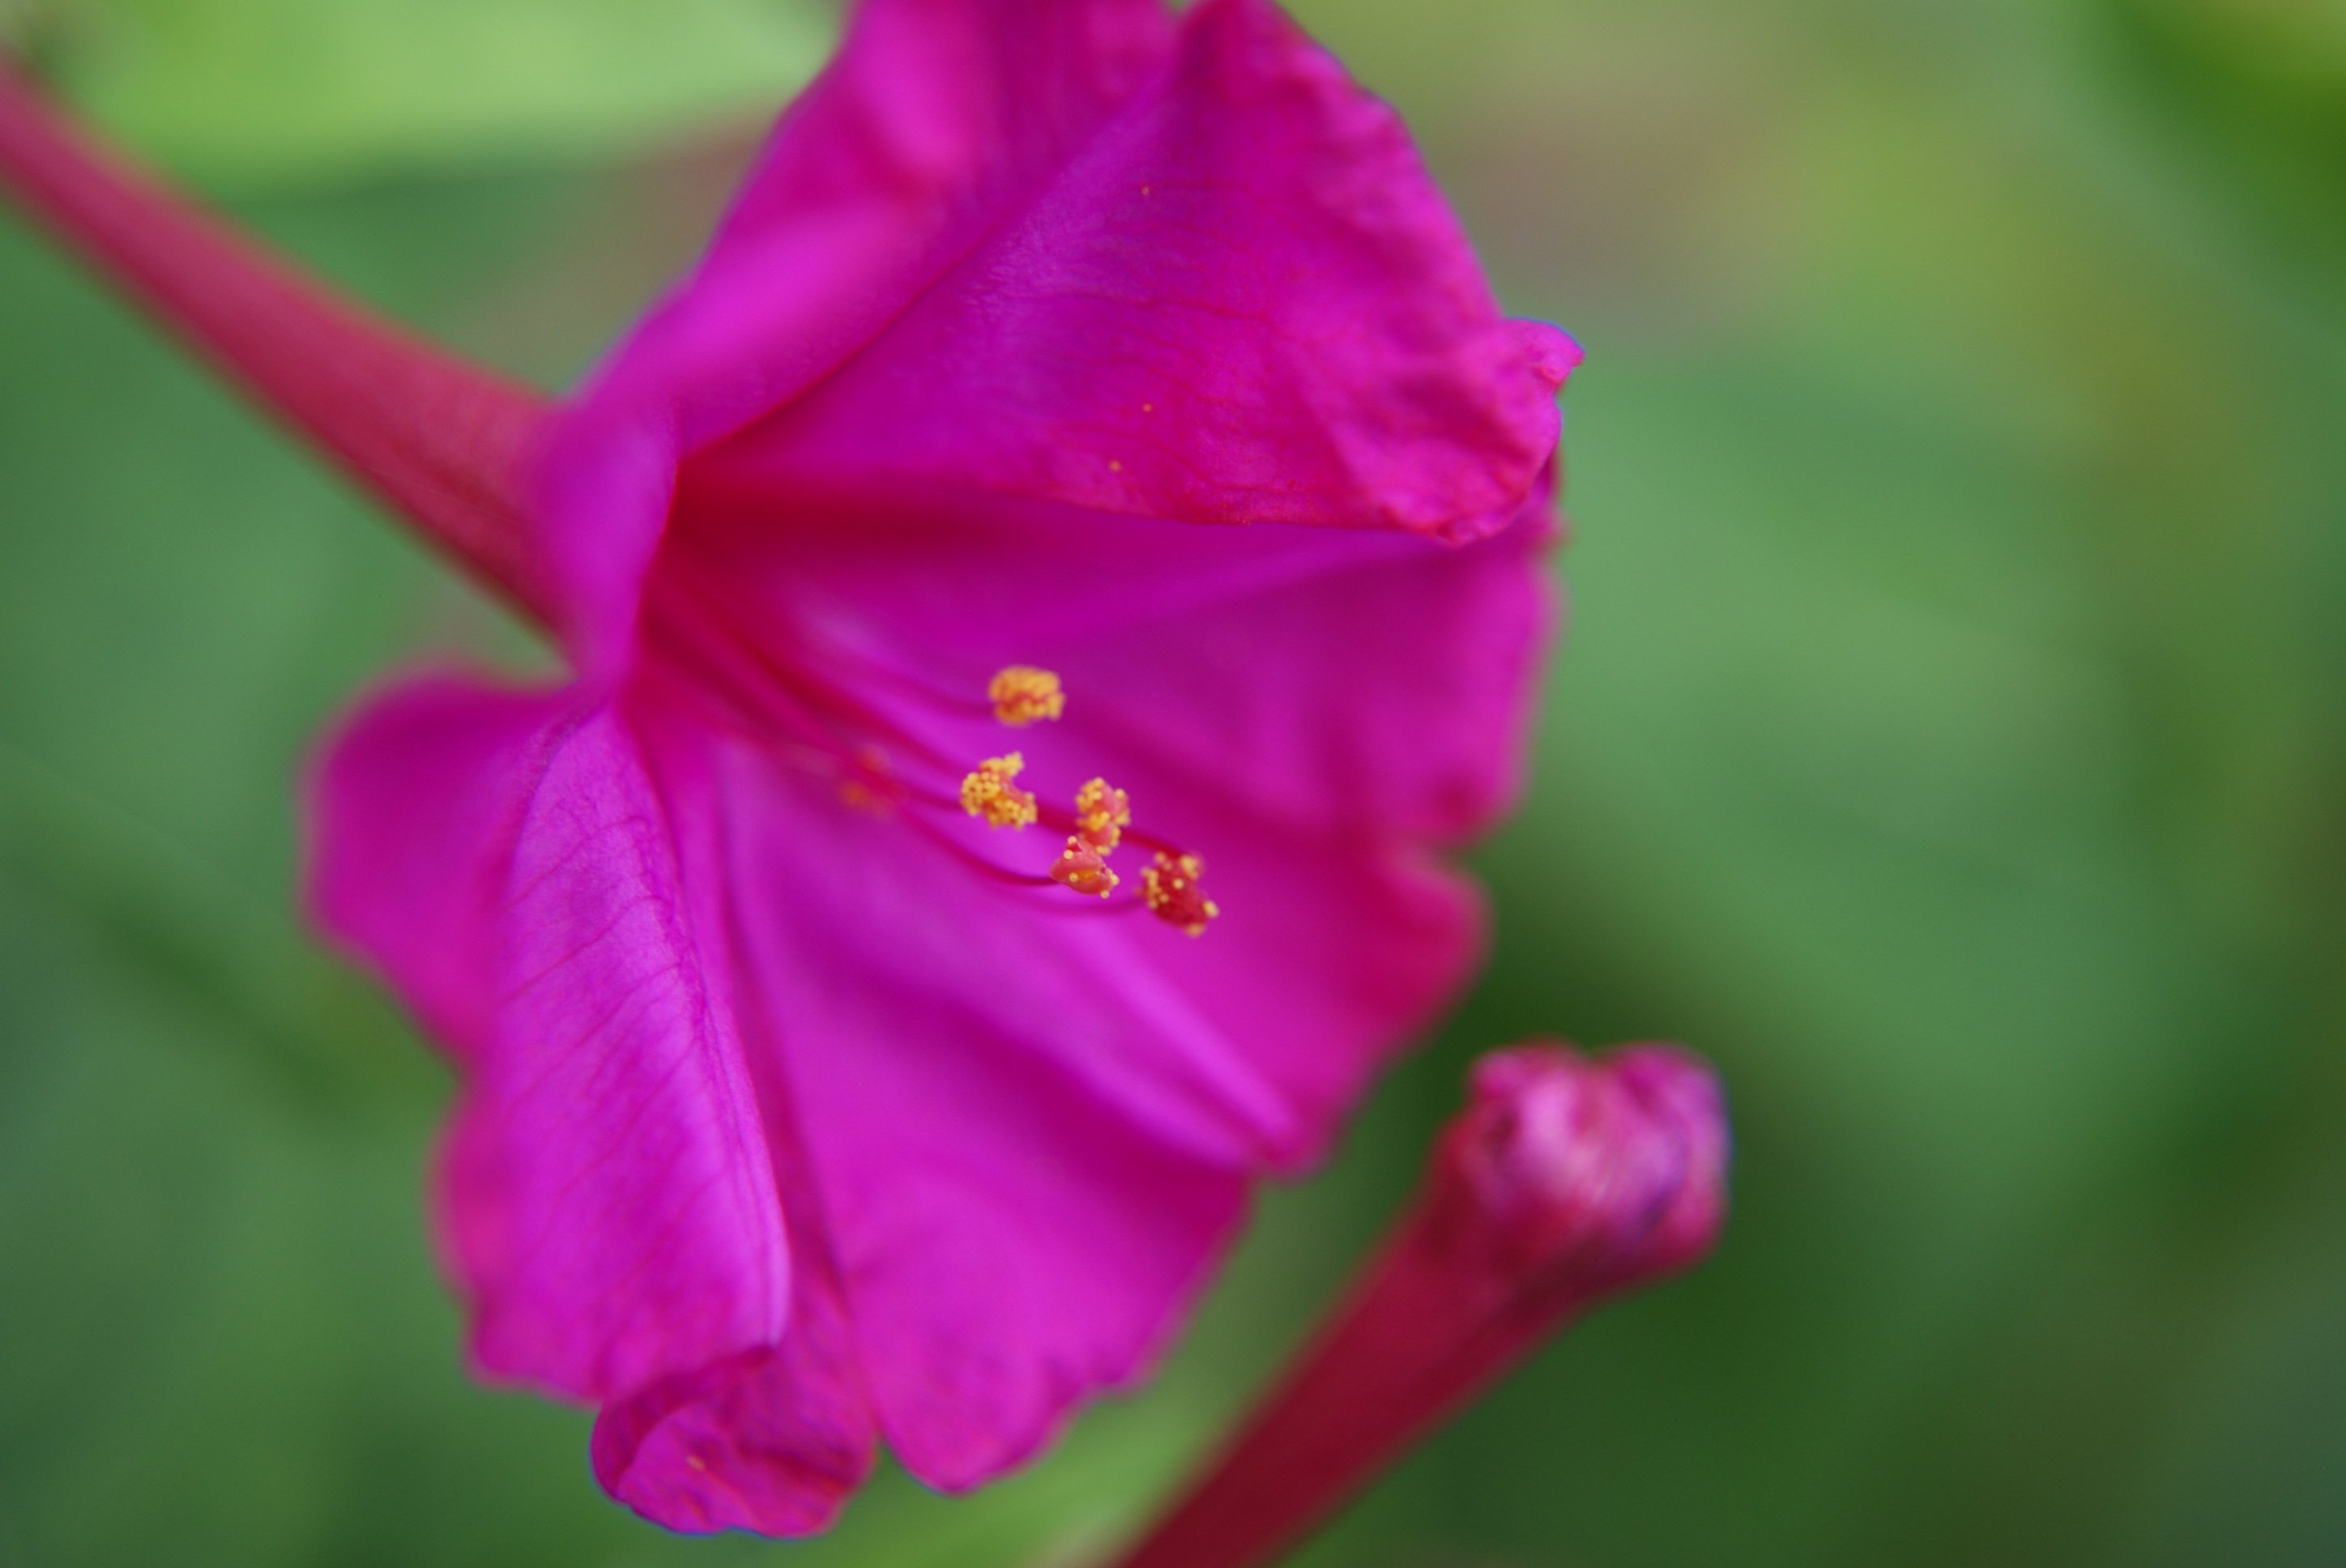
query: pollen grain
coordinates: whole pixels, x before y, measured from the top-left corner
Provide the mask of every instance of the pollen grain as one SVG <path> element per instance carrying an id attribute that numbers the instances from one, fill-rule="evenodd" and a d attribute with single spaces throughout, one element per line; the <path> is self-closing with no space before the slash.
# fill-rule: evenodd
<path id="1" fill-rule="evenodd" d="M 1065 711 L 1066 697 L 1059 677 L 1050 670 L 1026 666 L 1011 666 L 999 670 L 988 683 L 987 696 L 997 719 L 1007 726 L 1023 727 L 1039 720 L 1058 720 Z"/>
<path id="2" fill-rule="evenodd" d="M 1032 793 L 1017 789 L 1012 781 L 1025 768 L 1022 754 L 1012 752 L 1003 757 L 987 759 L 964 779 L 961 787 L 961 802 L 968 815 L 984 818 L 991 827 L 1022 829 L 1037 820 L 1037 802 Z"/>
<path id="3" fill-rule="evenodd" d="M 1142 900 L 1155 916 L 1195 937 L 1203 933 L 1208 923 L 1221 912 L 1214 901 L 1205 896 L 1200 882 L 1204 868 L 1201 859 L 1192 854 L 1177 855 L 1159 850 L 1142 874 Z"/>
<path id="4" fill-rule="evenodd" d="M 1050 879 L 1077 893 L 1107 898 L 1121 881 L 1107 864 L 1104 853 L 1077 836 L 1069 836 L 1062 855 L 1047 869 Z"/>
<path id="5" fill-rule="evenodd" d="M 1123 829 L 1132 821 L 1127 792 L 1110 787 L 1104 778 L 1095 778 L 1081 787 L 1075 799 L 1076 834 L 1086 844 L 1104 854 L 1115 850 L 1120 842 Z"/>

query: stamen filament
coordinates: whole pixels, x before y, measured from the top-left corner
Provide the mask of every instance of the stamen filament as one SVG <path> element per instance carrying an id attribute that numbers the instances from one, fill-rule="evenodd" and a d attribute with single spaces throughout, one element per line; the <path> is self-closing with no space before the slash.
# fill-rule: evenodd
<path id="1" fill-rule="evenodd" d="M 647 620 L 661 626 L 663 647 L 668 658 L 688 667 L 703 689 L 723 700 L 707 706 L 727 716 L 734 724 L 765 746 L 784 745 L 819 757 L 831 773 L 844 776 L 854 769 L 845 739 L 815 716 L 780 700 L 790 695 L 761 682 L 746 681 L 725 659 L 730 645 L 711 641 L 708 633 L 689 621 L 661 616 L 648 605 Z"/>
<path id="2" fill-rule="evenodd" d="M 740 631 L 719 602 L 676 573 L 661 579 L 689 603 L 695 614 L 676 618 L 691 626 L 705 626 L 726 632 L 726 644 L 752 663 L 765 678 L 811 707 L 849 725 L 877 733 L 894 748 L 919 758 L 944 772 L 954 769 L 952 760 L 923 738 L 866 704 L 857 701 L 850 691 L 797 665 L 776 657 L 757 639 Z"/>
<path id="3" fill-rule="evenodd" d="M 901 820 L 909 827 L 990 881 L 1015 887 L 1046 890 L 1056 894 L 1061 891 L 1057 884 L 1046 875 L 1020 872 L 995 863 L 960 842 L 931 820 L 908 813 Z"/>
<path id="4" fill-rule="evenodd" d="M 994 717 L 993 703 L 945 691 L 920 677 L 904 671 L 860 650 L 848 650 L 801 634 L 800 646 L 817 662 L 828 665 L 835 675 L 883 685 L 938 710 L 964 719 L 986 720 Z"/>

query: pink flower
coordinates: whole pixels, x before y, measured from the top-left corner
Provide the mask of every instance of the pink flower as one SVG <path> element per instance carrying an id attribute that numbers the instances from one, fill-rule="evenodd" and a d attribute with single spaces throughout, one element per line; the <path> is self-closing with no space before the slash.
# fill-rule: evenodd
<path id="1" fill-rule="evenodd" d="M 576 679 L 548 692 L 433 677 L 379 696 L 331 743 L 316 776 L 315 907 L 455 1052 L 465 1084 L 442 1165 L 442 1233 L 484 1373 L 597 1404 L 596 1472 L 617 1497 L 671 1527 L 819 1530 L 865 1473 L 879 1438 L 932 1485 L 970 1487 L 1035 1453 L 1080 1400 L 1138 1378 L 1174 1329 L 1259 1176 L 1309 1166 L 1377 1064 L 1456 992 L 1479 955 L 1478 901 L 1440 858 L 1509 802 L 1549 604 L 1542 577 L 1556 390 L 1577 353 L 1560 332 L 1504 320 L 1396 121 L 1263 0 L 1207 0 L 1175 20 L 1154 0 L 866 0 L 833 66 L 785 117 L 705 260 L 542 433 L 533 524 Z"/>

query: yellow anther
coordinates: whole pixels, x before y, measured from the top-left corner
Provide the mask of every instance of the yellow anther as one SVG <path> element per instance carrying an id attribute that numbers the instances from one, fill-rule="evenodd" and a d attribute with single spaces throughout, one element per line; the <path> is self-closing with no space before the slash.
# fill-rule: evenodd
<path id="1" fill-rule="evenodd" d="M 1205 896 L 1199 884 L 1204 868 L 1200 858 L 1190 854 L 1175 855 L 1159 850 L 1151 865 L 1143 869 L 1143 901 L 1153 914 L 1193 937 L 1202 934 L 1208 923 L 1220 913 L 1217 905 Z"/>
<path id="2" fill-rule="evenodd" d="M 1057 674 L 1035 667 L 1011 666 L 997 672 L 989 682 L 987 695 L 998 720 L 1013 727 L 1023 727 L 1039 719 L 1058 720 L 1064 712 L 1066 697 Z"/>
<path id="3" fill-rule="evenodd" d="M 1051 879 L 1076 892 L 1106 898 L 1119 882 L 1117 875 L 1107 866 L 1104 855 L 1079 837 L 1067 838 L 1065 852 L 1047 869 Z"/>
<path id="4" fill-rule="evenodd" d="M 1095 778 L 1083 786 L 1076 796 L 1077 835 L 1086 844 L 1104 854 L 1116 849 L 1120 841 L 1121 830 L 1131 821 L 1128 797 L 1125 791 L 1111 788 L 1103 778 Z"/>
<path id="5" fill-rule="evenodd" d="M 1002 757 L 986 759 L 964 779 L 961 787 L 961 800 L 968 815 L 984 818 L 991 827 L 1025 828 L 1037 819 L 1036 801 L 1031 793 L 1016 789 L 1011 782 L 1024 769 L 1023 756 L 1015 751 Z"/>

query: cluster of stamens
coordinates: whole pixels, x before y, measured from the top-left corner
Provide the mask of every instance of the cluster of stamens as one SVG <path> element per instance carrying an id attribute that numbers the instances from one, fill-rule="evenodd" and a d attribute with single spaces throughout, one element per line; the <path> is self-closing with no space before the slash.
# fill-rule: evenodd
<path id="1" fill-rule="evenodd" d="M 1129 798 L 1102 778 L 1094 778 L 1077 790 L 1066 848 L 1047 870 L 1048 879 L 1076 893 L 1107 899 L 1122 881 L 1107 862 L 1132 820 Z M 1142 902 L 1153 914 L 1195 937 L 1220 912 L 1198 886 L 1204 865 L 1198 856 L 1158 849 L 1152 864 L 1142 871 Z M 983 761 L 962 780 L 959 799 L 965 812 L 994 828 L 1024 829 L 1038 820 L 1042 812 L 1035 797 L 1014 783 L 1025 766 L 1023 754 L 1015 751 Z M 987 685 L 987 698 L 998 721 L 1014 728 L 1062 718 L 1066 699 L 1058 677 L 1049 670 L 1017 665 L 999 671 Z"/>

